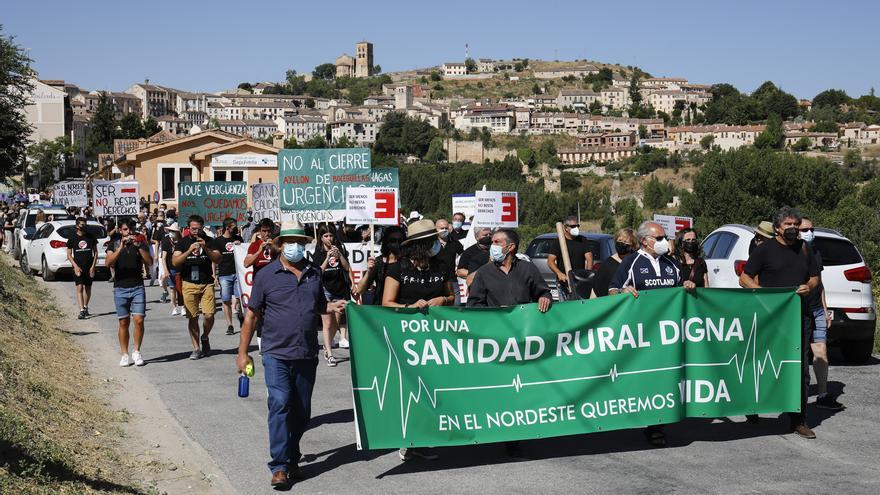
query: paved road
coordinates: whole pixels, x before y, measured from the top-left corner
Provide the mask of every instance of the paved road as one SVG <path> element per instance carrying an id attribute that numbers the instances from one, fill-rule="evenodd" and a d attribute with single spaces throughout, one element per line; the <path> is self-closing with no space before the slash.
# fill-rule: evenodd
<path id="1" fill-rule="evenodd" d="M 502 446 L 492 445 L 438 449 L 441 460 L 400 464 L 395 451 L 356 451 L 348 362 L 341 363 L 336 369 L 320 365 L 314 399 L 312 425 L 303 442 L 305 480 L 294 487 L 292 491 L 311 493 L 539 493 L 880 493 L 880 358 L 864 366 L 831 366 L 831 388 L 849 408 L 836 414 L 810 407 L 811 422 L 819 438 L 810 442 L 785 432 L 786 421 L 765 417 L 758 426 L 745 424 L 742 417 L 725 420 L 690 420 L 668 427 L 669 448 L 656 450 L 646 445 L 640 431 L 631 430 L 526 442 L 523 449 L 531 460 L 506 459 Z M 236 488 L 243 494 L 269 493 L 266 397 L 259 360 L 249 399 L 238 399 L 234 359 L 239 336 L 225 336 L 221 313 L 211 344 L 218 352 L 203 360 L 189 362 L 190 346 L 184 317 L 171 317 L 168 305 L 159 304 L 160 288 L 148 287 L 147 332 L 143 351 L 148 365 L 127 371 L 144 374 L 159 390 L 162 400 L 190 435 L 212 455 Z M 116 346 L 116 324 L 111 285 L 98 281 L 90 309 L 109 346 Z M 73 283 L 61 280 L 68 288 L 64 293 L 73 298 Z M 346 351 L 336 350 L 337 356 L 347 356 Z"/>

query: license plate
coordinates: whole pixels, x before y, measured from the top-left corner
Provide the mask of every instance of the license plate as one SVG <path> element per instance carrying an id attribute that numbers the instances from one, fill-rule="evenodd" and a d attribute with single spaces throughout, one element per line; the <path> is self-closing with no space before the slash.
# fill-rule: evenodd
<path id="1" fill-rule="evenodd" d="M 833 321 L 834 319 L 834 310 L 829 310 L 831 309 L 827 310 L 828 318 L 829 320 Z"/>

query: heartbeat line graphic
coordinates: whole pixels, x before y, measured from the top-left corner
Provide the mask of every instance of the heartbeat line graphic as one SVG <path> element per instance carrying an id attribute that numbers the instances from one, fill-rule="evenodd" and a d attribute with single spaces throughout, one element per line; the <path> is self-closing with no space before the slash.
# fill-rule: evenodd
<path id="1" fill-rule="evenodd" d="M 432 392 L 419 375 L 417 379 L 416 391 L 404 393 L 401 364 L 388 336 L 387 328 L 383 327 L 384 338 L 389 354 L 384 379 L 380 388 L 378 376 L 374 376 L 370 387 L 354 387 L 355 392 L 375 392 L 380 412 L 384 410 L 389 378 L 392 371 L 392 363 L 396 364 L 399 388 L 399 405 L 403 438 L 406 438 L 409 415 L 412 404 L 421 402 L 423 391 L 432 408 L 436 408 L 438 394 L 446 392 L 513 388 L 518 393 L 524 388 L 571 382 L 605 379 L 610 379 L 613 383 L 621 376 L 656 373 L 693 367 L 723 367 L 734 365 L 740 384 L 744 382 L 746 365 L 750 363 L 753 374 L 755 395 L 755 401 L 759 400 L 761 378 L 767 369 L 771 370 L 777 381 L 785 364 L 800 364 L 800 360 L 781 360 L 775 362 L 769 349 L 760 361 L 757 356 L 757 314 L 755 313 L 745 349 L 741 355 L 738 351 L 728 361 L 713 363 L 685 363 L 675 366 L 641 370 L 619 371 L 615 363 L 606 374 L 529 382 L 523 382 L 518 373 L 512 381 L 493 385 L 447 388 L 435 388 Z M 751 359 L 746 358 L 751 352 Z"/>

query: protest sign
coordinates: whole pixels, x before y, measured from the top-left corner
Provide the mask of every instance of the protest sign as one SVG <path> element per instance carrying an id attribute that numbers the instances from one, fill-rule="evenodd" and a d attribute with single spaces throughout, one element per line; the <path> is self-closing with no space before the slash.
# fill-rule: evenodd
<path id="1" fill-rule="evenodd" d="M 53 203 L 63 205 L 66 207 L 84 207 L 88 205 L 88 195 L 87 186 L 85 181 L 64 181 L 55 184 L 53 188 Z"/>
<path id="2" fill-rule="evenodd" d="M 253 266 L 248 267 L 244 267 L 244 262 L 250 243 L 241 243 L 233 246 L 233 252 L 236 268 L 236 273 L 241 295 L 241 306 L 246 309 L 250 297 L 253 284 Z"/>
<path id="3" fill-rule="evenodd" d="M 110 216 L 137 216 L 140 206 L 139 183 L 135 182 L 94 181 L 92 186 L 93 196 L 94 214 L 99 217 Z"/>
<path id="4" fill-rule="evenodd" d="M 514 228 L 518 227 L 518 201 L 517 192 L 485 191 L 478 191 L 475 193 L 476 211 L 474 218 L 474 224 L 480 227 L 499 228 Z"/>
<path id="5" fill-rule="evenodd" d="M 687 217 L 653 214 L 653 221 L 657 223 L 663 227 L 665 232 L 668 237 L 673 238 L 678 231 L 687 228 L 693 228 L 693 218 Z"/>
<path id="6" fill-rule="evenodd" d="M 346 223 L 351 224 L 394 225 L 398 225 L 398 189 L 394 188 L 364 187 L 357 187 L 346 190 Z"/>
<path id="7" fill-rule="evenodd" d="M 278 193 L 278 186 L 274 183 L 260 183 L 252 185 L 252 204 L 253 216 L 256 222 L 264 218 L 268 218 L 275 222 L 281 222 L 281 214 L 279 206 Z"/>
<path id="8" fill-rule="evenodd" d="M 371 180 L 369 185 L 373 187 L 382 187 L 399 188 L 399 168 L 373 168 L 371 171 Z"/>
<path id="9" fill-rule="evenodd" d="M 200 215 L 204 220 L 206 225 L 220 225 L 227 216 L 239 222 L 246 221 L 247 203 L 246 182 L 240 181 L 198 181 L 196 182 L 180 182 L 178 186 L 179 208 L 180 217 L 185 223 L 191 215 Z"/>
<path id="10" fill-rule="evenodd" d="M 452 199 L 452 213 L 463 213 L 466 219 L 466 223 L 469 223 L 471 219 L 476 213 L 476 203 L 475 194 L 453 194 Z"/>
<path id="11" fill-rule="evenodd" d="M 298 212 L 298 218 L 305 223 L 341 220 L 345 214 L 346 190 L 350 187 L 362 185 L 371 185 L 371 151 L 365 148 L 342 148 L 338 149 L 297 149 L 281 150 L 278 155 L 279 165 L 279 197 L 281 210 Z"/>
<path id="12" fill-rule="evenodd" d="M 548 313 L 540 313 L 536 304 L 477 310 L 443 307 L 422 310 L 348 305 L 347 310 L 351 344 L 351 369 L 358 447 L 371 449 L 474 444 L 571 435 L 676 422 L 687 417 L 707 418 L 800 410 L 801 352 L 800 300 L 792 289 L 697 289 L 695 295 L 675 287 L 641 292 L 638 298 L 625 295 L 553 304 Z"/>

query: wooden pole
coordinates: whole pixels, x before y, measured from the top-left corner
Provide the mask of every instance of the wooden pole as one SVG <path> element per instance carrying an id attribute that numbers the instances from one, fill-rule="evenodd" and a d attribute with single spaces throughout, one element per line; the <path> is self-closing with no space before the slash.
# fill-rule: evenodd
<path id="1" fill-rule="evenodd" d="M 572 269 L 563 226 L 562 222 L 556 222 L 556 228 L 561 251 L 566 277 L 570 273 Z"/>

